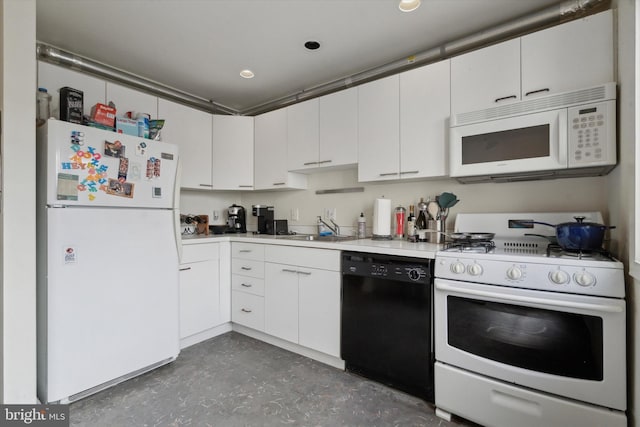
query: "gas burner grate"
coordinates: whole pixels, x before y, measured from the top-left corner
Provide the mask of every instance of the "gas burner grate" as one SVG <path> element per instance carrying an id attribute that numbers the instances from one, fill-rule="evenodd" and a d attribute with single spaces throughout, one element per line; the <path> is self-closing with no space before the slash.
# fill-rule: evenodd
<path id="1" fill-rule="evenodd" d="M 589 251 L 583 250 L 567 250 L 563 249 L 559 244 L 549 243 L 547 247 L 546 254 L 547 257 L 556 256 L 562 256 L 573 257 L 577 259 L 595 259 L 598 257 L 602 257 L 608 260 L 615 261 L 615 259 L 611 253 L 607 250 L 603 249 Z"/>
<path id="2" fill-rule="evenodd" d="M 457 240 L 459 241 L 447 242 L 446 241 L 444 250 L 449 251 L 470 252 L 481 253 L 488 253 L 494 249 L 496 245 L 495 245 L 494 241 L 461 241 Z"/>

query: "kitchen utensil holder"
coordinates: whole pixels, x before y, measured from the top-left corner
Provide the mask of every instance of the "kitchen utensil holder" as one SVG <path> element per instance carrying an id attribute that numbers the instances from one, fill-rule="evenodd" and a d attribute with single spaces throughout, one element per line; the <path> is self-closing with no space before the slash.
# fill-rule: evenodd
<path id="1" fill-rule="evenodd" d="M 442 233 L 445 233 L 446 221 L 441 219 L 439 220 L 428 220 L 428 229 L 427 233 L 429 242 L 439 244 L 444 242 L 446 236 Z"/>

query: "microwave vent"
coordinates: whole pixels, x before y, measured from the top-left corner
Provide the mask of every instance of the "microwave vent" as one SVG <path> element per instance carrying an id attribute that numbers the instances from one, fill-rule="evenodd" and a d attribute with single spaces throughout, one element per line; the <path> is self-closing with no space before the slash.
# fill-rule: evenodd
<path id="1" fill-rule="evenodd" d="M 566 92 L 503 105 L 487 109 L 458 114 L 454 116 L 455 123 L 451 126 L 456 126 L 520 115 L 529 113 L 568 107 L 593 102 L 598 102 L 612 99 L 616 99 L 616 83 L 608 83 L 603 85 L 570 92 Z"/>

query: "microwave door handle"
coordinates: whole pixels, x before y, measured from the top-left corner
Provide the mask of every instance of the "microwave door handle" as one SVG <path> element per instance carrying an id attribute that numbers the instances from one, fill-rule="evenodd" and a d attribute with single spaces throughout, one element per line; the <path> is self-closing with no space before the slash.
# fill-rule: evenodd
<path id="1" fill-rule="evenodd" d="M 579 302 L 573 301 L 561 301 L 553 299 L 537 297 L 510 295 L 503 293 L 471 289 L 465 289 L 449 284 L 440 282 L 435 284 L 436 290 L 448 292 L 455 292 L 459 294 L 493 299 L 506 302 L 516 302 L 564 308 L 570 308 L 595 312 L 612 313 L 622 313 L 624 309 L 620 306 Z"/>
<path id="2" fill-rule="evenodd" d="M 569 145 L 568 118 L 568 111 L 564 109 L 559 112 L 558 131 L 558 160 L 560 164 L 566 167 L 568 166 L 568 159 L 567 161 Z"/>

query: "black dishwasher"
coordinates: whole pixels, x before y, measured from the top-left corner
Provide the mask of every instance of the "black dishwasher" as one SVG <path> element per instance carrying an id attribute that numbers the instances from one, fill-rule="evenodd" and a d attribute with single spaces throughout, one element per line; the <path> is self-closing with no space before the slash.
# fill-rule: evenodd
<path id="1" fill-rule="evenodd" d="M 433 376 L 434 358 L 433 337 L 433 260 L 366 253 L 342 252 L 342 306 L 341 329 L 341 355 L 347 370 L 433 402 L 434 398 L 434 383 Z"/>

